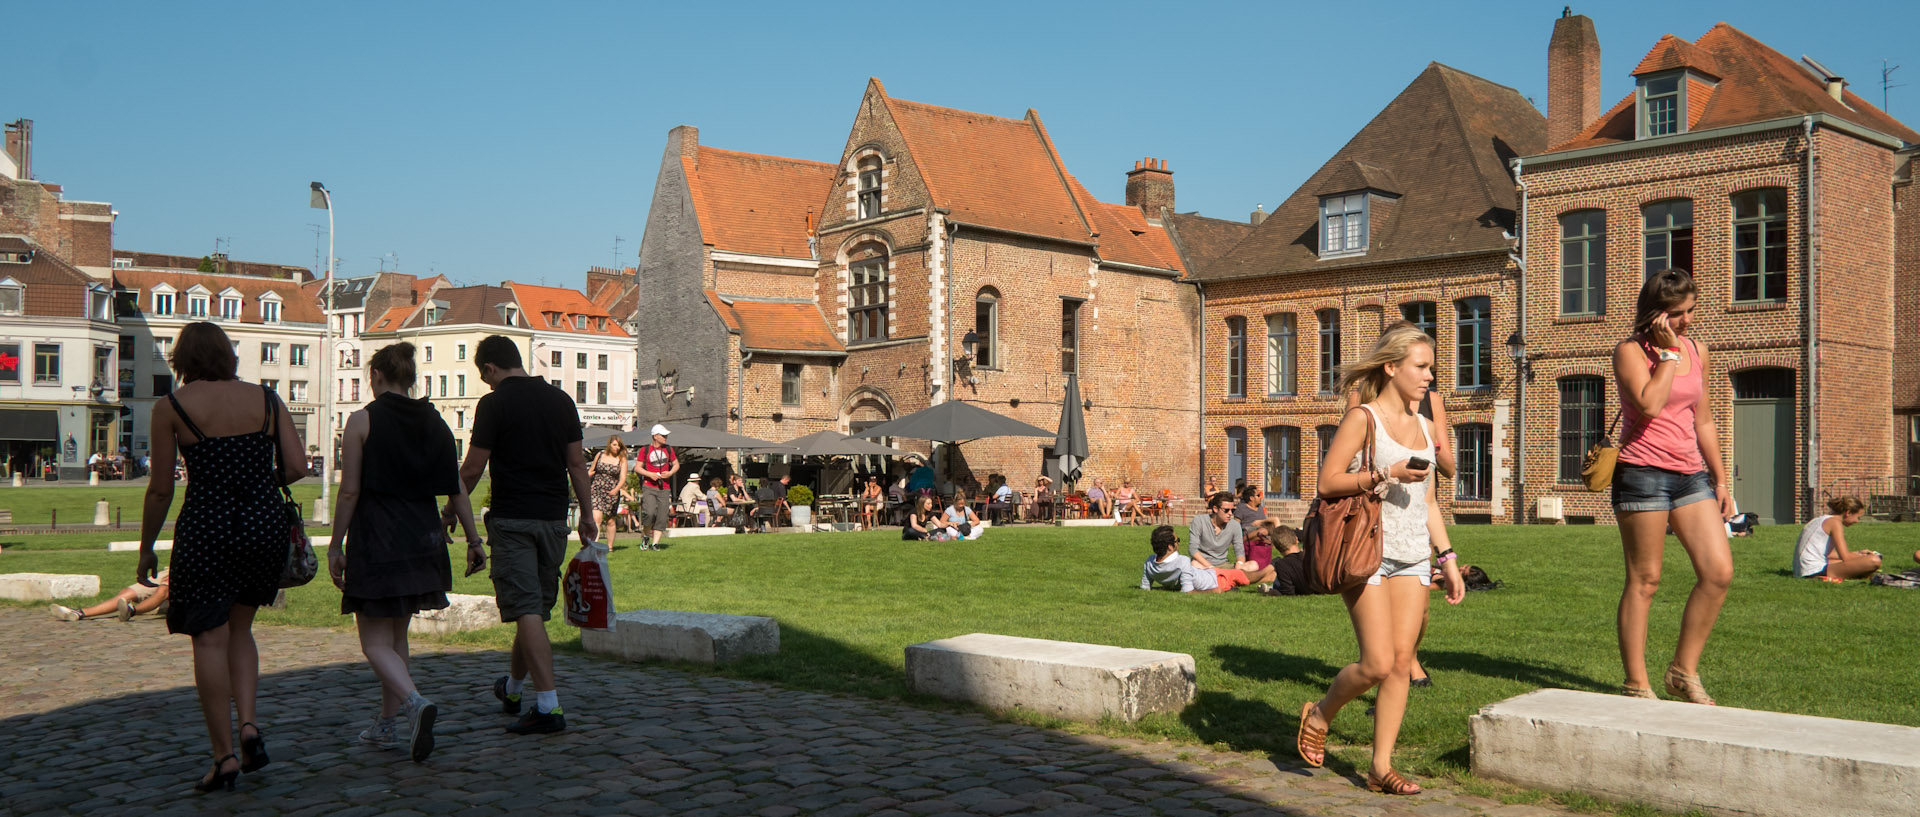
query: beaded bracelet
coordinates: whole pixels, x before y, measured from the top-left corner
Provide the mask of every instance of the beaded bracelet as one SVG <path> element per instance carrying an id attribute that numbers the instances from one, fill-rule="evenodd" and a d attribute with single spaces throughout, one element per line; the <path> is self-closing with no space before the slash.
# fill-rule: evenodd
<path id="1" fill-rule="evenodd" d="M 1451 550 L 1448 550 L 1440 555 L 1436 560 L 1438 564 L 1443 565 L 1448 562 L 1457 558 L 1457 553 Z"/>

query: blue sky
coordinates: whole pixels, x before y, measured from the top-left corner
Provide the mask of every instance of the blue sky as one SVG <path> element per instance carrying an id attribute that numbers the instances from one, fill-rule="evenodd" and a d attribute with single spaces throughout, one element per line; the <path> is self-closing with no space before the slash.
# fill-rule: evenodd
<path id="1" fill-rule="evenodd" d="M 69 199 L 113 202 L 118 248 L 203 255 L 223 239 L 236 259 L 312 265 L 323 212 L 307 209 L 307 182 L 324 180 L 337 196 L 339 274 L 440 272 L 464 283 L 517 281 L 580 286 L 586 266 L 622 263 L 633 264 L 668 128 L 696 124 L 706 145 L 832 161 L 839 157 L 866 79 L 878 75 L 896 97 L 1013 117 L 1037 108 L 1071 169 L 1103 200 L 1122 201 L 1125 170 L 1145 155 L 1169 160 L 1181 210 L 1240 219 L 1259 201 L 1272 208 L 1433 60 L 1515 87 L 1544 107 L 1546 42 L 1563 3 L 1007 3 L 852 5 L 825 3 L 27 3 L 9 13 L 13 57 L 0 72 L 0 120 L 35 119 L 35 176 L 64 186 Z M 1908 123 L 1920 123 L 1920 5 L 1854 2 L 1694 4 L 1668 1 L 1575 5 L 1595 20 L 1602 47 L 1606 106 L 1630 89 L 1629 71 L 1663 32 L 1693 39 L 1723 19 L 1792 57 L 1809 54 L 1854 82 L 1854 90 L 1877 103 L 1883 57 L 1901 65 L 1890 109 Z"/>

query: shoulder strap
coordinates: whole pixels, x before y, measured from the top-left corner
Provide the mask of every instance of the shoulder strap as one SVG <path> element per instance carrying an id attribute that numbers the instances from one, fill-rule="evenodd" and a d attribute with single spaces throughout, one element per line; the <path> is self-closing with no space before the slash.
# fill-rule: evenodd
<path id="1" fill-rule="evenodd" d="M 202 440 L 207 437 L 197 426 L 192 420 L 178 401 L 174 394 L 170 393 L 166 396 L 180 418 L 198 439 Z"/>
<path id="2" fill-rule="evenodd" d="M 1363 445 L 1363 465 L 1369 472 L 1375 468 L 1374 458 L 1375 444 L 1375 427 L 1377 423 L 1377 419 L 1369 406 L 1363 404 L 1358 407 L 1366 412 L 1368 418 Z"/>
<path id="3" fill-rule="evenodd" d="M 271 434 L 276 430 L 277 413 L 276 409 L 275 392 L 262 385 L 263 398 L 266 414 L 263 424 L 262 431 Z"/>

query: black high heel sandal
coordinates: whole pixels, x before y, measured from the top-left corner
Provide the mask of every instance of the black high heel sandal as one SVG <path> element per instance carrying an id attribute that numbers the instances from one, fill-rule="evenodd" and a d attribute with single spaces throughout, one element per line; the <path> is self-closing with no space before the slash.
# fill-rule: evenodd
<path id="1" fill-rule="evenodd" d="M 240 771 L 250 773 L 257 771 L 270 763 L 270 758 L 265 747 L 263 735 L 257 726 L 249 722 L 242 724 L 241 729 L 242 733 L 248 727 L 254 727 L 255 735 L 251 738 L 241 737 L 240 755 L 245 759 L 241 762 Z"/>
<path id="2" fill-rule="evenodd" d="M 215 761 L 212 775 L 195 783 L 194 788 L 197 792 L 207 793 L 219 790 L 223 788 L 228 791 L 233 791 L 235 782 L 240 773 L 239 768 L 232 771 L 221 771 L 227 759 L 238 761 L 236 754 L 231 753 Z"/>

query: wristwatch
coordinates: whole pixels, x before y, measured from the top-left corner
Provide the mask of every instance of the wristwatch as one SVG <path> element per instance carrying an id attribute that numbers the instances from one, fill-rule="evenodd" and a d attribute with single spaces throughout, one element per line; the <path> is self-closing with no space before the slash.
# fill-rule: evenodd
<path id="1" fill-rule="evenodd" d="M 1661 361 L 1672 361 L 1677 362 L 1682 359 L 1678 348 L 1664 348 L 1657 351 L 1658 356 Z"/>

